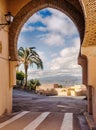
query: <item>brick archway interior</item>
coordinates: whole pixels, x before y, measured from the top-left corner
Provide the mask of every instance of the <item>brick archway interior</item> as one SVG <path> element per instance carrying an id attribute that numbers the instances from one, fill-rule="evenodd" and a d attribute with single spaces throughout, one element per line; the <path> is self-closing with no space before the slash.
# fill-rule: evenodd
<path id="1" fill-rule="evenodd" d="M 73 1 L 73 3 L 68 0 L 67 1 L 63 0 L 45 0 L 47 1 L 43 0 L 33 0 L 26 5 L 19 11 L 15 17 L 13 22 L 10 27 L 9 36 L 9 54 L 10 60 L 15 61 L 13 60 L 17 60 L 17 42 L 20 31 L 23 25 L 28 19 L 30 17 L 36 12 L 40 10 L 41 9 L 43 9 L 49 7 L 59 10 L 63 12 L 68 16 L 71 18 L 71 19 L 75 24 L 78 30 L 80 35 L 81 43 L 81 45 L 84 37 L 84 35 L 85 25 L 83 12 L 79 2 L 77 1 L 78 2 Z"/>

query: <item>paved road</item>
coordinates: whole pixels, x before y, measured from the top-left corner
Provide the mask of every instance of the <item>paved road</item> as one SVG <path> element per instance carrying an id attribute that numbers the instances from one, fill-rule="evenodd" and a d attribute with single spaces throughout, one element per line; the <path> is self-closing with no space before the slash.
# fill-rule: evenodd
<path id="1" fill-rule="evenodd" d="M 14 90 L 13 95 L 13 114 L 10 115 L 6 117 L 1 118 L 0 121 L 0 130 L 89 130 L 85 119 L 82 113 L 85 111 L 86 107 L 86 101 L 81 99 L 68 98 L 64 97 L 49 97 L 33 94 L 17 90 Z M 15 111 L 15 115 L 14 113 Z M 20 112 L 17 112 L 18 111 Z"/>
<path id="2" fill-rule="evenodd" d="M 44 113 L 38 112 L 34 112 L 24 111 L 14 116 L 8 120 L 7 120 L 4 122 L 0 124 L 0 130 L 81 130 L 80 126 L 79 121 L 76 116 L 77 115 L 73 115 L 73 113 L 62 113 L 64 114 L 56 112 L 55 113 L 51 112 L 42 112 Z"/>

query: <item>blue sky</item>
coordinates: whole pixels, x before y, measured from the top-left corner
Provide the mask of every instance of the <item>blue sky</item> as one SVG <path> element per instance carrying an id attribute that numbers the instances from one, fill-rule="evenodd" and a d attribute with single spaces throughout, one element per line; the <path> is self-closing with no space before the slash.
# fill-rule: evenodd
<path id="1" fill-rule="evenodd" d="M 78 32 L 75 26 L 71 20 L 63 13 L 57 10 L 50 8 L 46 8 L 37 12 L 32 16 L 27 21 L 22 28 L 18 39 L 18 49 L 20 46 L 27 47 L 36 47 L 36 50 L 37 52 L 40 56 L 43 61 L 44 66 L 44 70 L 37 70 L 36 67 L 31 68 L 30 67 L 28 71 L 29 75 L 29 78 L 40 78 L 54 76 L 70 75 L 77 76 L 81 76 L 81 68 L 78 64 L 77 66 L 77 59 L 79 52 L 80 44 L 80 40 Z M 23 66 L 21 66 L 20 69 L 24 70 Z"/>

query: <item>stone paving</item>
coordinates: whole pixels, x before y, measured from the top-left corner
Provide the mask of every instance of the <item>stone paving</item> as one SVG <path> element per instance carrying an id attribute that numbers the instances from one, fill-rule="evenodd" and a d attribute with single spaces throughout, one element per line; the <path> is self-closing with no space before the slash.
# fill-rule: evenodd
<path id="1" fill-rule="evenodd" d="M 86 121 L 84 115 L 83 117 L 83 113 L 86 109 L 86 100 L 73 98 L 71 97 L 53 97 L 34 94 L 26 92 L 19 90 L 14 90 L 13 93 L 13 117 L 11 113 L 11 116 L 10 114 L 8 119 L 8 117 L 3 117 L 3 122 L 1 118 L 0 129 L 1 130 L 42 130 L 89 130 L 89 128 Z M 15 116 L 14 114 L 15 112 Z"/>

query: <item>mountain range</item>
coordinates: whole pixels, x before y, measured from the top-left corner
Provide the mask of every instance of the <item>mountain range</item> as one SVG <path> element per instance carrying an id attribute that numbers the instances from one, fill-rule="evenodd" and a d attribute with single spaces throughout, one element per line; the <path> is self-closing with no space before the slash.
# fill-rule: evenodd
<path id="1" fill-rule="evenodd" d="M 76 77 L 78 76 L 53 76 L 55 77 L 51 77 L 39 78 L 39 79 L 42 85 L 43 84 L 57 84 L 65 86 L 69 86 L 78 85 L 82 84 L 82 77 L 80 76 Z"/>

